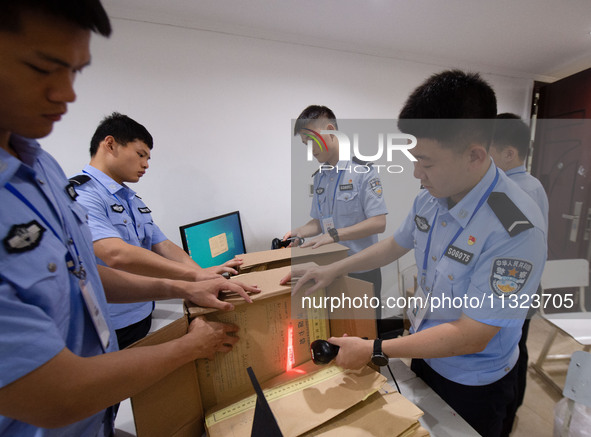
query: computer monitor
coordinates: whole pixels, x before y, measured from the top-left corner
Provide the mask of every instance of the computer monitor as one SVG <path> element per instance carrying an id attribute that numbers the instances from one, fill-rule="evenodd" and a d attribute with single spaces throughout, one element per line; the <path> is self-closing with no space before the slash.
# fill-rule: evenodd
<path id="1" fill-rule="evenodd" d="M 205 268 L 222 264 L 240 254 L 246 253 L 239 211 L 229 213 L 197 222 L 179 227 L 183 248 L 196 263 Z"/>

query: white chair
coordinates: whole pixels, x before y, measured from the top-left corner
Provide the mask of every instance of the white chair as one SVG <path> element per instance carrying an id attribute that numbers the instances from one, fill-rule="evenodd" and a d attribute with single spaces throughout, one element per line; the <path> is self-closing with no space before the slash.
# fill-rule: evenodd
<path id="1" fill-rule="evenodd" d="M 547 260 L 544 270 L 541 283 L 542 289 L 541 309 L 540 314 L 551 326 L 551 330 L 540 352 L 538 359 L 530 365 L 547 383 L 562 394 L 562 390 L 543 367 L 544 363 L 551 361 L 570 359 L 572 354 L 552 355 L 548 354 L 551 346 L 559 332 L 569 336 L 582 345 L 585 351 L 589 351 L 591 347 L 591 313 L 587 312 L 585 306 L 585 289 L 589 284 L 589 262 L 584 259 Z M 552 290 L 564 288 L 576 288 L 577 288 L 579 307 L 573 312 L 566 312 L 547 314 L 543 311 L 545 302 L 564 308 L 575 303 L 575 296 L 570 296 L 548 293 Z"/>
<path id="2" fill-rule="evenodd" d="M 562 437 L 566 437 L 570 435 L 571 419 L 573 419 L 573 413 L 576 418 L 573 422 L 577 422 L 578 430 L 574 429 L 574 435 L 579 435 L 579 432 L 584 430 L 591 420 L 584 412 L 589 410 L 584 408 L 578 409 L 575 408 L 575 403 L 585 407 L 591 407 L 591 354 L 584 351 L 575 351 L 570 362 L 564 387 L 563 394 L 566 399 L 566 407 L 562 421 L 562 425 L 559 431 L 555 418 L 555 429 L 554 435 L 559 435 Z M 579 417 L 576 417 L 578 413 Z"/>

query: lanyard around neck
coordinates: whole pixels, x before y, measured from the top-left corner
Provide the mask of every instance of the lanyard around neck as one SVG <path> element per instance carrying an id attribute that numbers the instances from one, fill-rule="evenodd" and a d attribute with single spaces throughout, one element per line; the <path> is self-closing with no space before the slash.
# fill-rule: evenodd
<path id="1" fill-rule="evenodd" d="M 64 240 L 41 212 L 20 192 L 11 184 L 8 181 L 5 186 L 9 192 L 10 192 L 40 218 L 45 225 L 50 229 L 57 239 L 63 243 L 67 250 L 66 263 L 68 270 L 73 274 L 80 279 L 84 279 L 86 272 L 81 263 L 78 250 L 73 239 L 69 238 L 68 241 L 64 241 Z M 67 229 L 64 222 L 64 234 L 68 234 Z M 74 250 L 74 255 L 70 251 L 70 244 Z M 76 260 L 78 260 L 78 266 L 76 266 Z"/>
<path id="2" fill-rule="evenodd" d="M 339 185 L 340 180 L 342 173 L 343 172 L 338 170 L 338 163 L 337 166 L 337 173 L 338 175 L 337 180 L 335 184 L 333 196 L 332 201 L 332 206 L 330 210 L 329 211 L 329 217 L 331 217 L 334 211 L 334 209 L 336 198 L 336 194 L 337 188 Z M 323 215 L 321 209 L 320 201 L 318 195 L 317 197 L 318 209 L 321 216 Z M 324 174 L 323 174 L 320 181 L 318 185 L 320 186 L 320 184 L 324 178 Z M 328 185 L 327 183 L 327 187 L 328 189 Z"/>
<path id="3" fill-rule="evenodd" d="M 487 200 L 499 179 L 499 172 L 497 167 L 494 180 L 480 199 L 476 206 L 465 227 L 460 226 L 460 227 L 449 243 L 445 247 L 445 251 L 453 244 L 468 225 L 481 207 Z M 437 210 L 428 235 L 423 262 L 423 270 L 422 274 L 421 285 L 424 285 L 426 278 L 426 272 L 430 250 L 432 233 L 438 216 L 439 208 Z"/>

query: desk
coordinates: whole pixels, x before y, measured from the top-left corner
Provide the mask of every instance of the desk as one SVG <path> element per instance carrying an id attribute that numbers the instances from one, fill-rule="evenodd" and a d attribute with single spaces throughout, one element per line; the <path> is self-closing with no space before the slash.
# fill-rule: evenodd
<path id="1" fill-rule="evenodd" d="M 572 313 L 546 314 L 545 313 L 544 318 L 563 332 L 573 338 L 579 343 L 584 346 L 591 346 L 591 312 L 576 312 Z"/>

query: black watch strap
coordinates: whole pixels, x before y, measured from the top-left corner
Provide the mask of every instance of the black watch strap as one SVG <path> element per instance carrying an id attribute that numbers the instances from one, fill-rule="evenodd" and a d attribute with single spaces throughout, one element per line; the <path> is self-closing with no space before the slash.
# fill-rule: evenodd
<path id="1" fill-rule="evenodd" d="M 377 338 L 377 339 L 374 340 L 373 349 L 373 355 L 382 355 L 382 339 Z"/>
<path id="2" fill-rule="evenodd" d="M 331 228 L 328 230 L 328 234 L 333 238 L 334 242 L 339 242 L 340 240 L 337 229 L 335 228 Z"/>
<path id="3" fill-rule="evenodd" d="M 373 352 L 371 359 L 372 363 L 378 366 L 384 366 L 388 364 L 389 360 L 388 356 L 383 353 L 382 348 L 382 339 L 374 339 Z"/>

